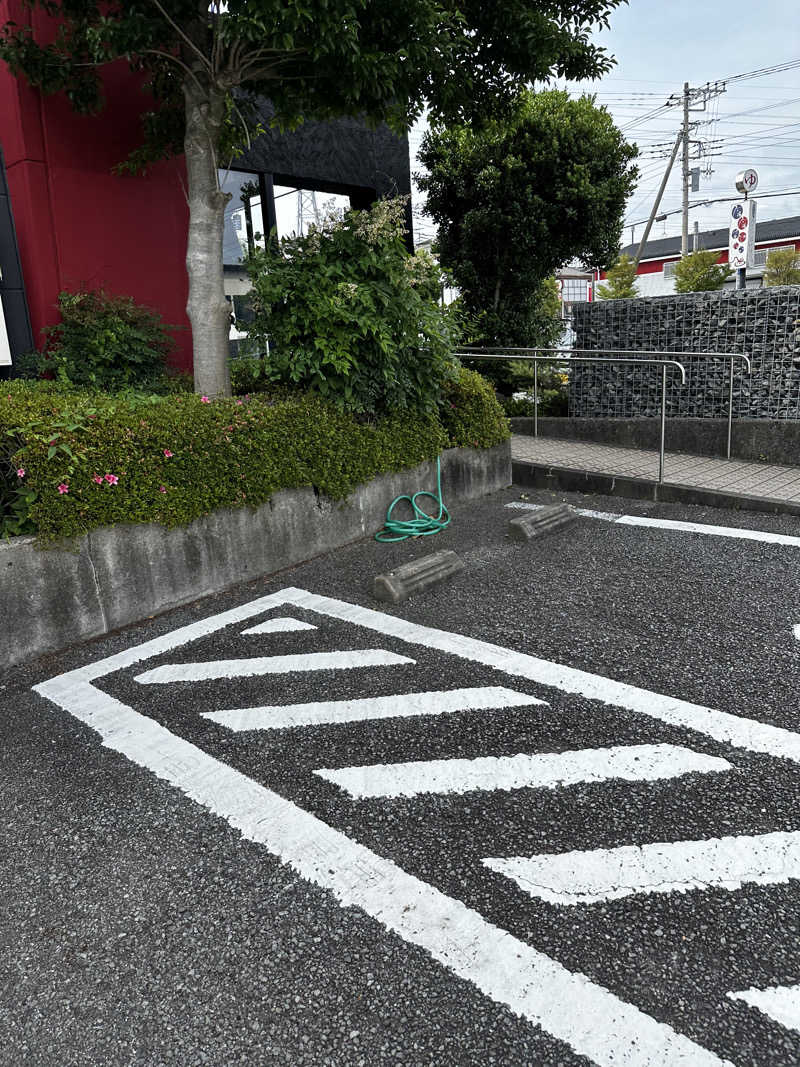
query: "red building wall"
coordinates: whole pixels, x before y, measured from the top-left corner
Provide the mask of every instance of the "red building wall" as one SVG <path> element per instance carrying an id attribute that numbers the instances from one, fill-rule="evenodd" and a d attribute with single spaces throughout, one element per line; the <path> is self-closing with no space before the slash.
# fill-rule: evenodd
<path id="1" fill-rule="evenodd" d="M 59 320 L 55 305 L 59 291 L 81 287 L 104 288 L 113 295 L 127 295 L 158 310 L 166 322 L 177 325 L 175 365 L 191 369 L 191 336 L 185 312 L 188 286 L 185 265 L 188 214 L 182 158 L 157 164 L 144 176 L 115 176 L 111 169 L 142 141 L 138 115 L 148 104 L 125 63 L 114 64 L 102 73 L 107 107 L 99 116 L 76 116 L 64 96 L 44 97 L 0 64 L 0 133 L 35 341 L 41 343 L 40 329 Z M 0 0 L 0 24 L 11 17 L 19 24 L 30 24 L 33 17 L 38 30 L 47 26 L 40 13 L 25 10 L 19 0 Z"/>
<path id="2" fill-rule="evenodd" d="M 637 275 L 662 272 L 666 262 L 677 262 L 681 257 L 677 255 L 660 258 L 639 263 L 637 270 Z M 784 238 L 768 242 L 757 241 L 756 246 L 757 251 L 768 250 L 777 247 L 781 247 L 794 243 L 796 248 L 800 251 L 800 238 Z M 725 264 L 728 260 L 728 249 L 720 250 L 716 262 Z M 599 273 L 599 279 L 603 280 L 607 276 L 605 271 Z"/>

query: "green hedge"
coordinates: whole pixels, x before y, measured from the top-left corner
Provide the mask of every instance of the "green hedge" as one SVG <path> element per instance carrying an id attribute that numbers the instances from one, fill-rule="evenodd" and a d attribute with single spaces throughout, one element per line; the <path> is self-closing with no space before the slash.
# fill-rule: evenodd
<path id="1" fill-rule="evenodd" d="M 381 473 L 400 470 L 431 459 L 450 445 L 489 447 L 508 437 L 507 424 L 489 386 L 473 372 L 464 371 L 440 403 L 441 416 L 402 413 L 369 424 L 337 411 L 331 403 L 306 395 L 274 397 L 267 393 L 207 403 L 195 395 L 155 396 L 125 393 L 110 396 L 83 392 L 66 392 L 48 383 L 7 382 L 0 385 L 0 532 L 5 534 L 36 533 L 43 542 L 73 536 L 109 524 L 154 522 L 169 527 L 183 525 L 219 508 L 261 505 L 280 489 L 311 485 L 330 498 L 341 499 L 360 484 Z"/>
<path id="2" fill-rule="evenodd" d="M 506 440 L 510 435 L 507 421 L 498 401 L 493 387 L 490 382 L 475 371 L 462 367 L 456 379 L 445 384 L 442 399 L 439 406 L 441 420 L 451 446 L 487 448 Z"/>

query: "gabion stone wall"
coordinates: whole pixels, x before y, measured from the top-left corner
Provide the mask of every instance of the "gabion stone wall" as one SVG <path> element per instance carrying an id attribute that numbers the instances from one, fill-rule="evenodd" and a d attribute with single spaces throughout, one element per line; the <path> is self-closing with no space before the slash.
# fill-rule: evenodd
<path id="1" fill-rule="evenodd" d="M 781 287 L 605 301 L 573 305 L 574 346 L 616 354 L 622 349 L 698 353 L 688 357 L 675 357 L 687 367 L 687 384 L 680 388 L 678 373 L 668 372 L 667 416 L 694 417 L 719 417 L 727 415 L 730 361 L 703 357 L 703 352 L 742 352 L 752 357 L 752 376 L 744 375 L 742 362 L 737 360 L 734 379 L 734 417 L 748 418 L 800 419 L 800 286 Z M 570 415 L 580 417 L 629 417 L 654 416 L 660 413 L 661 369 L 620 366 L 615 368 L 576 364 L 572 366 L 569 389 Z"/>

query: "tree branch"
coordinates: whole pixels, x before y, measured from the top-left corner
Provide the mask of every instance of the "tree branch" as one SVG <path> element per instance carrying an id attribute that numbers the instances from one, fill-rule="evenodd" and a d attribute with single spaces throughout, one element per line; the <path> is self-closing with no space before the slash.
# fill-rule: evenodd
<path id="1" fill-rule="evenodd" d="M 208 58 L 174 20 L 170 16 L 161 3 L 157 0 L 151 0 L 162 16 L 197 56 L 205 68 L 213 75 L 213 69 L 211 63 Z"/>
<path id="2" fill-rule="evenodd" d="M 155 55 L 173 62 L 183 70 L 185 74 L 192 78 L 197 87 L 201 93 L 205 94 L 207 90 L 198 79 L 194 71 L 178 57 L 172 54 L 155 49 L 146 49 L 141 54 Z"/>

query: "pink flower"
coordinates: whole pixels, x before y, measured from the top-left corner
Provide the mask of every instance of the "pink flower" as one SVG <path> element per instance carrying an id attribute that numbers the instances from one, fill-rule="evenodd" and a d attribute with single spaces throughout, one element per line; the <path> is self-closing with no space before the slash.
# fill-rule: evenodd
<path id="1" fill-rule="evenodd" d="M 58 487 L 58 491 L 60 495 L 68 494 L 69 490 L 69 485 L 62 483 Z"/>
<path id="2" fill-rule="evenodd" d="M 110 485 L 116 485 L 118 482 L 118 476 L 114 474 L 107 473 L 104 477 L 106 482 Z"/>
<path id="3" fill-rule="evenodd" d="M 202 403 L 210 403 L 210 398 L 205 395 L 200 398 Z"/>
<path id="4" fill-rule="evenodd" d="M 94 483 L 99 484 L 103 484 L 103 477 L 97 474 L 95 474 L 92 479 Z"/>
<path id="5" fill-rule="evenodd" d="M 24 478 L 26 473 L 25 469 L 23 468 L 18 468 L 16 471 L 17 476 L 20 478 Z"/>
<path id="6" fill-rule="evenodd" d="M 237 405 L 241 406 L 243 403 L 242 399 L 237 399 L 236 402 Z"/>
<path id="7" fill-rule="evenodd" d="M 167 491 L 165 486 L 161 485 L 160 487 L 159 485 L 159 492 L 164 493 Z"/>
<path id="8" fill-rule="evenodd" d="M 171 458 L 173 456 L 173 452 L 168 449 L 164 449 L 163 451 L 163 455 L 167 458 Z"/>

